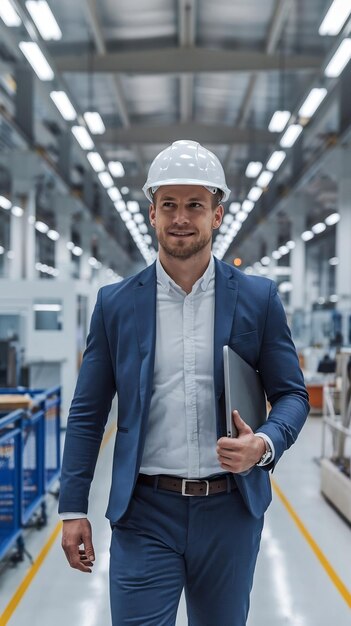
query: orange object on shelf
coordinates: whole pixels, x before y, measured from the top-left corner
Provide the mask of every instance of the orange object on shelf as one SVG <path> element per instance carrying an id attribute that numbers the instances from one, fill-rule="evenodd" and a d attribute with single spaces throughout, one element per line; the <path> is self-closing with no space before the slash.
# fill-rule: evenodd
<path id="1" fill-rule="evenodd" d="M 321 409 L 322 411 L 323 405 L 323 385 L 321 384 L 307 384 L 306 386 L 309 394 L 310 404 L 312 408 Z"/>

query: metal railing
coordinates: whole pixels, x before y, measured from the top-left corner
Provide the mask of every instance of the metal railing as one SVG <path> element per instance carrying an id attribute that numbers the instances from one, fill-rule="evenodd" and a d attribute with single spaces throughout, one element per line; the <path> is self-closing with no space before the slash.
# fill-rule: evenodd
<path id="1" fill-rule="evenodd" d="M 0 389 L 0 395 L 4 394 L 29 395 L 31 399 L 31 408 L 15 410 L 7 414 L 0 415 L 0 560 L 19 538 L 23 529 L 29 525 L 34 513 L 40 508 L 41 514 L 36 524 L 39 527 L 47 522 L 45 497 L 53 483 L 60 477 L 60 420 L 61 390 L 59 386 L 47 390 L 19 388 L 15 389 Z"/>

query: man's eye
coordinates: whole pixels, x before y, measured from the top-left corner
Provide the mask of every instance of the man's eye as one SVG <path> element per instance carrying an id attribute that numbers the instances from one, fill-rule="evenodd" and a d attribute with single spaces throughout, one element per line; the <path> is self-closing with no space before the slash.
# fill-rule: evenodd
<path id="1" fill-rule="evenodd" d="M 202 203 L 194 202 L 190 204 L 190 207 L 195 208 L 201 208 L 202 205 L 200 204 Z"/>
<path id="2" fill-rule="evenodd" d="M 171 202 L 164 202 L 163 204 L 163 208 L 164 207 L 168 208 L 173 206 L 173 203 Z"/>

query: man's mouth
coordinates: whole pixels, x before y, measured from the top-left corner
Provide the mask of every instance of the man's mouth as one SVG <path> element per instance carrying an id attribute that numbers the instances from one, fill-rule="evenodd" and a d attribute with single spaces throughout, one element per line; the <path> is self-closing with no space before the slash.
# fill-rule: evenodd
<path id="1" fill-rule="evenodd" d="M 195 233 L 191 232 L 183 232 L 171 231 L 168 233 L 172 236 L 177 237 L 188 237 L 193 235 Z"/>

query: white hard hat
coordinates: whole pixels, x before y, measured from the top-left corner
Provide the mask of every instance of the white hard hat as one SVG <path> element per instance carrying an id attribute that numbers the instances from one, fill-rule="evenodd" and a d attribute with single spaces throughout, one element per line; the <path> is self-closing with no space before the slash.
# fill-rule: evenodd
<path id="1" fill-rule="evenodd" d="M 144 193 L 150 202 L 153 202 L 153 195 L 158 187 L 168 185 L 200 185 L 205 187 L 215 194 L 219 190 L 223 192 L 222 200 L 225 201 L 230 197 L 230 191 L 226 184 L 224 172 L 222 165 L 216 155 L 202 146 L 197 142 L 190 140 L 178 140 L 157 155 L 150 167 L 147 180 L 143 188 Z"/>

